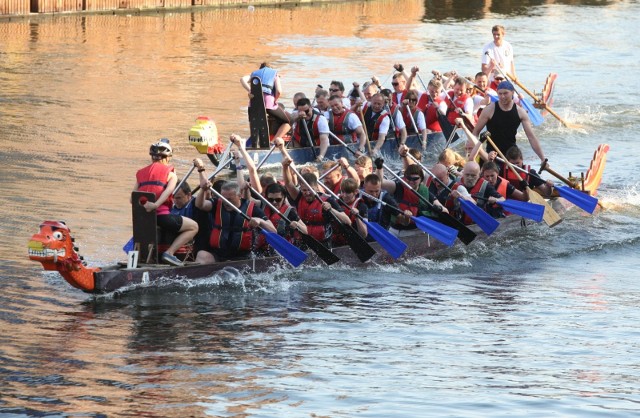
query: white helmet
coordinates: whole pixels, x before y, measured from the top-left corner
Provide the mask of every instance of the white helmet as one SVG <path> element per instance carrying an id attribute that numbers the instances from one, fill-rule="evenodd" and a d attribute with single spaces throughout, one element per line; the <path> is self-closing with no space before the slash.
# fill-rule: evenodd
<path id="1" fill-rule="evenodd" d="M 163 157 L 168 157 L 172 156 L 172 148 L 169 142 L 171 142 L 166 138 L 162 138 L 157 142 L 151 145 L 150 148 L 149 154 L 154 157 L 165 158 Z"/>

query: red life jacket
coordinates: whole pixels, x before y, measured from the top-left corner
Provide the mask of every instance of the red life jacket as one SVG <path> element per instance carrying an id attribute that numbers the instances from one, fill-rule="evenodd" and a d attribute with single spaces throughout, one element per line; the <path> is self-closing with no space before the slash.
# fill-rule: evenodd
<path id="1" fill-rule="evenodd" d="M 314 138 L 311 138 L 315 146 L 320 146 L 320 134 L 318 128 L 319 114 L 314 112 L 311 120 L 312 126 L 310 130 L 310 135 Z M 293 138 L 299 145 L 304 146 L 308 146 L 305 140 L 304 144 L 300 141 L 302 141 L 302 136 L 301 132 L 304 132 L 306 138 L 306 131 L 301 127 L 301 123 L 307 123 L 308 127 L 308 121 L 304 120 L 298 120 L 295 127 L 293 131 Z"/>
<path id="2" fill-rule="evenodd" d="M 281 234 L 281 228 L 285 222 L 280 215 L 284 215 L 284 217 L 289 218 L 290 213 L 293 208 L 287 204 L 285 202 L 281 207 L 278 212 L 273 211 L 270 206 L 266 206 L 264 209 L 265 214 L 274 226 L 279 234 Z M 259 234 L 256 239 L 256 248 L 264 248 L 267 244 L 264 234 Z M 288 242 L 293 242 L 293 236 L 287 232 L 284 237 Z"/>
<path id="3" fill-rule="evenodd" d="M 322 205 L 316 198 L 309 204 L 304 197 L 301 196 L 297 204 L 297 208 L 298 214 L 302 222 L 304 222 L 307 227 L 308 234 L 310 235 L 320 242 L 325 242 L 326 223 L 323 216 Z M 321 196 L 321 200 L 325 201 L 327 197 Z"/>
<path id="4" fill-rule="evenodd" d="M 509 183 L 507 180 L 499 176 L 498 175 L 497 182 L 497 187 L 495 187 L 497 192 L 502 195 L 506 200 L 507 197 L 507 187 Z M 502 210 L 503 214 L 506 216 L 510 214 L 511 213 L 503 209 Z M 492 205 L 496 208 L 497 208 L 501 205 L 496 204 Z"/>
<path id="5" fill-rule="evenodd" d="M 459 202 L 455 201 L 451 198 L 449 198 L 446 205 L 447 209 L 451 211 L 456 211 L 464 224 L 467 225 L 473 224 L 474 222 L 467 214 L 460 210 Z M 484 196 L 485 189 L 489 183 L 485 179 L 479 179 L 471 190 L 468 190 L 468 193 L 477 201 L 479 200 L 477 196 Z M 464 186 L 462 182 L 457 182 L 452 188 L 452 190 L 457 190 L 458 187 Z M 484 205 L 478 206 L 483 207 Z"/>
<path id="6" fill-rule="evenodd" d="M 397 186 L 398 187 L 402 187 L 402 194 L 398 196 L 397 189 L 394 196 L 398 204 L 398 208 L 404 211 L 409 210 L 414 216 L 418 216 L 420 207 L 420 198 L 413 192 L 403 185 Z M 393 217 L 393 221 L 394 227 L 398 229 L 408 229 L 417 227 L 416 226 L 412 219 L 408 226 L 397 222 L 397 217 Z M 429 200 L 429 190 L 425 185 L 421 183 L 418 188 L 417 193 Z"/>
<path id="7" fill-rule="evenodd" d="M 419 114 L 421 110 L 417 108 L 414 113 L 410 116 L 410 110 L 408 106 L 403 106 L 401 112 L 402 116 L 406 126 L 407 134 L 413 134 L 418 133 L 414 128 L 415 125 L 417 129 L 418 114 Z M 412 120 L 413 117 L 413 122 Z"/>
<path id="8" fill-rule="evenodd" d="M 447 94 L 451 100 L 447 99 L 447 117 L 450 123 L 455 127 L 455 119 L 461 116 L 454 110 L 457 108 L 464 110 L 465 101 L 470 97 L 465 93 L 462 94 L 455 99 L 453 99 L 454 95 L 454 91 L 449 91 Z M 451 103 L 452 99 L 455 107 Z"/>
<path id="9" fill-rule="evenodd" d="M 217 200 L 210 239 L 210 244 L 212 248 L 231 250 L 250 251 L 252 246 L 252 237 L 253 233 L 249 225 L 249 221 L 244 218 L 240 214 L 236 214 L 232 225 L 230 218 L 230 212 L 223 209 L 223 204 L 221 200 Z M 244 213 L 250 216 L 253 211 L 254 205 L 253 201 L 243 200 L 240 209 Z M 222 248 L 228 244 L 228 248 Z"/>
<path id="10" fill-rule="evenodd" d="M 331 111 L 331 116 L 328 120 L 329 128 L 333 133 L 346 143 L 351 143 L 357 141 L 357 136 L 354 130 L 349 129 L 347 122 L 350 114 L 354 113 L 349 110 L 345 110 L 342 114 L 336 115 Z M 340 143 L 334 139 L 331 139 L 331 145 L 337 145 Z"/>
<path id="11" fill-rule="evenodd" d="M 394 91 L 392 94 L 392 103 L 396 105 L 401 104 L 404 100 L 405 99 L 408 92 L 408 90 L 404 90 L 401 95 L 400 100 L 401 101 L 398 101 L 397 96 L 397 92 Z"/>
<path id="12" fill-rule="evenodd" d="M 153 163 L 139 170 L 136 174 L 136 178 L 138 185 L 138 191 L 154 193 L 156 200 L 159 198 L 166 188 L 168 184 L 168 179 L 169 173 L 174 172 L 174 167 L 170 165 L 166 165 L 159 162 L 153 162 Z M 164 215 L 169 214 L 171 209 L 173 206 L 173 199 L 171 194 L 155 212 L 159 215 Z"/>
<path id="13" fill-rule="evenodd" d="M 359 213 L 358 208 L 359 203 L 362 202 L 361 197 L 357 197 L 352 204 L 347 206 L 341 205 L 350 219 L 352 224 L 353 228 L 357 230 L 357 225 L 356 221 L 357 219 L 356 213 Z M 347 239 L 342 230 L 338 230 L 332 234 L 332 244 L 335 246 L 342 246 L 347 244 Z"/>
<path id="14" fill-rule="evenodd" d="M 425 108 L 425 117 L 427 129 L 434 132 L 443 132 L 438 118 L 438 107 L 442 100 L 440 97 L 436 97 L 436 98 L 428 102 Z M 423 97 L 427 97 L 426 93 Z"/>
<path id="15" fill-rule="evenodd" d="M 510 170 L 509 165 L 505 163 L 503 167 L 502 177 L 511 183 L 517 190 L 524 191 L 524 188 L 520 185 L 520 181 L 516 175 Z M 526 165 L 522 168 L 527 171 L 527 173 L 519 172 L 520 177 L 525 181 L 529 182 L 529 176 L 530 166 Z"/>
<path id="16" fill-rule="evenodd" d="M 372 118 L 373 112 L 372 107 L 368 106 L 364 114 L 364 124 L 367 131 L 367 134 L 370 140 L 375 141 L 378 139 L 380 126 L 385 117 L 389 115 L 385 110 L 378 114 L 376 118 Z"/>

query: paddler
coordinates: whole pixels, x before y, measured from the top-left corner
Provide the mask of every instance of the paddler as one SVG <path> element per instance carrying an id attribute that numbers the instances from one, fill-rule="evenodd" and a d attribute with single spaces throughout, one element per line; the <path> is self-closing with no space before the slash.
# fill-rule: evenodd
<path id="1" fill-rule="evenodd" d="M 198 251 L 195 261 L 204 264 L 249 257 L 254 245 L 254 229 L 259 227 L 271 232 L 277 232 L 262 210 L 250 200 L 241 198 L 239 184 L 235 181 L 227 181 L 221 187 L 220 194 L 252 219 L 247 220 L 221 199 L 217 197 L 205 200 L 204 193 L 199 193 L 196 198 L 196 207 L 205 212 L 211 212 L 213 216 L 212 228 L 210 232 L 209 247 L 205 250 Z M 200 176 L 200 187 L 205 190 L 211 185 L 205 176 Z"/>
<path id="2" fill-rule="evenodd" d="M 145 210 L 149 212 L 156 211 L 157 219 L 157 225 L 162 229 L 177 235 L 167 250 L 160 255 L 160 259 L 166 263 L 176 266 L 184 265 L 174 254 L 178 249 L 192 240 L 198 231 L 198 224 L 193 220 L 183 216 L 170 214 L 173 203 L 172 195 L 177 183 L 177 177 L 173 167 L 169 164 L 172 157 L 172 148 L 168 139 L 163 138 L 157 142 L 151 145 L 149 153 L 152 160 L 151 164 L 139 170 L 136 174 L 136 183 L 132 191 L 151 192 L 155 194 L 155 202 L 147 201 L 144 205 Z"/>
<path id="3" fill-rule="evenodd" d="M 474 161 L 470 161 L 465 164 L 462 173 L 462 179 L 454 185 L 445 206 L 459 219 L 466 225 L 474 223 L 472 219 L 460 209 L 460 205 L 457 199 L 461 198 L 472 202 L 482 209 L 486 211 L 487 205 L 493 205 L 506 199 L 499 194 L 491 184 L 480 176 L 480 166 Z"/>
<path id="4" fill-rule="evenodd" d="M 277 71 L 269 66 L 268 62 L 262 62 L 259 69 L 246 76 L 243 76 L 240 81 L 242 86 L 249 92 L 249 97 L 252 98 L 250 82 L 253 77 L 258 77 L 261 81 L 263 93 L 263 97 L 266 111 L 268 115 L 273 117 L 275 121 L 274 127 L 276 131 L 273 136 L 280 137 L 285 136 L 291 128 L 289 116 L 277 103 L 277 99 L 282 93 L 282 88 L 280 78 Z"/>
<path id="5" fill-rule="evenodd" d="M 424 183 L 424 173 L 421 167 L 417 164 L 412 164 L 407 166 L 404 172 L 403 184 L 400 180 L 382 180 L 382 188 L 391 194 L 398 203 L 398 207 L 405 212 L 396 215 L 389 230 L 392 233 L 397 236 L 413 235 L 418 228 L 411 218 L 411 216 L 425 216 L 430 217 L 434 215 L 430 206 L 423 202 L 417 195 L 421 196 L 438 210 L 448 212 L 446 208 L 432 196 Z M 383 161 L 377 158 L 376 163 L 377 174 L 381 179 L 384 178 Z M 411 187 L 413 191 L 407 189 L 404 183 Z M 409 152 L 405 148 L 402 153 Z"/>
<path id="6" fill-rule="evenodd" d="M 290 169 L 292 161 L 289 157 L 282 160 L 283 174 L 285 187 L 300 218 L 304 222 L 307 227 L 308 234 L 317 240 L 326 244 L 330 242 L 333 229 L 331 228 L 332 216 L 328 213 L 331 212 L 342 222 L 349 225 L 351 224 L 349 217 L 343 212 L 336 200 L 317 191 L 319 186 L 317 176 L 312 172 L 300 173 L 307 183 L 301 182 L 298 188 L 293 179 L 295 175 Z M 314 191 L 319 195 L 321 201 L 315 198 Z M 312 187 L 310 189 L 307 184 Z"/>
<path id="7" fill-rule="evenodd" d="M 321 114 L 316 111 L 312 108 L 309 98 L 303 98 L 297 101 L 297 120 L 294 125 L 293 132 L 293 144 L 297 147 L 319 146 L 320 150 L 316 156 L 316 161 L 321 162 L 324 158 L 329 146 L 329 133 L 330 131 L 327 119 Z"/>

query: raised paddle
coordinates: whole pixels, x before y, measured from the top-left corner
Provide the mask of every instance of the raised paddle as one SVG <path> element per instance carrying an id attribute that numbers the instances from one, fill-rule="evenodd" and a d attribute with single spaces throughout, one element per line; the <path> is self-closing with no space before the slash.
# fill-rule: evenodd
<path id="1" fill-rule="evenodd" d="M 195 165 L 192 165 L 188 172 L 187 173 L 181 180 L 175 188 L 173 192 L 172 191 L 172 196 L 176 196 L 175 195 L 182 185 L 187 180 L 194 170 L 195 169 Z"/>
<path id="2" fill-rule="evenodd" d="M 564 120 L 544 102 L 540 100 L 528 89 L 514 76 L 508 73 L 506 75 L 516 84 L 524 91 L 536 101 L 536 103 L 548 112 L 553 116 L 564 126 L 571 129 L 580 129 L 584 128 L 581 125 L 568 123 Z"/>
<path id="3" fill-rule="evenodd" d="M 263 233 L 268 243 L 282 256 L 291 264 L 295 267 L 298 267 L 301 263 L 305 261 L 308 256 L 305 252 L 299 249 L 290 243 L 285 239 L 276 233 L 270 232 L 259 226 L 257 228 Z M 252 218 L 247 215 L 221 195 L 221 194 L 212 187 L 210 189 L 213 194 L 243 217 L 248 221 Z"/>
<path id="4" fill-rule="evenodd" d="M 452 246 L 459 232 L 454 228 L 449 227 L 423 216 L 411 216 L 411 218 L 419 229 L 435 238 L 448 246 Z M 362 195 L 381 204 L 390 208 L 399 214 L 404 214 L 404 211 L 399 208 L 385 202 L 380 199 L 368 194 L 363 191 L 359 191 Z M 383 228 L 378 225 L 378 227 Z"/>
<path id="5" fill-rule="evenodd" d="M 475 203 L 460 197 L 458 200 L 464 211 L 487 235 L 491 235 L 499 225 L 499 222 L 475 204 Z M 418 165 L 437 182 L 451 193 L 452 189 L 438 178 L 427 168 L 413 156 L 407 152 L 407 155 L 414 163 Z"/>
<path id="6" fill-rule="evenodd" d="M 529 102 L 524 96 L 520 94 L 514 89 L 514 91 L 519 97 L 523 107 L 528 111 L 529 118 L 534 126 L 539 126 L 544 120 L 538 109 L 532 106 Z M 490 55 L 488 51 L 484 52 L 490 59 L 498 70 L 506 80 L 507 76 L 496 62 Z M 517 82 L 516 84 L 520 86 Z"/>
<path id="7" fill-rule="evenodd" d="M 365 224 L 370 235 L 395 259 L 399 258 L 406 249 L 408 245 L 379 225 L 368 222 L 358 211 L 353 209 L 340 198 L 332 192 L 330 188 L 322 183 L 318 183 L 342 205 L 346 208 Z"/>
<path id="8" fill-rule="evenodd" d="M 323 173 L 323 174 L 319 176 L 318 180 L 322 180 L 323 179 L 329 174 L 334 171 L 341 166 L 339 165 L 341 164 L 336 164 L 334 165 Z"/>
<path id="9" fill-rule="evenodd" d="M 500 156 L 502 158 L 502 162 L 508 165 L 511 170 L 516 176 L 518 180 L 525 183 L 525 187 L 527 191 L 530 202 L 542 205 L 545 209 L 543 219 L 546 224 L 550 227 L 552 227 L 560 223 L 562 219 L 558 214 L 540 194 L 531 189 L 527 183 L 523 181 L 516 168 L 516 167 L 507 160 L 504 155 L 492 140 L 488 131 L 484 136 Z"/>
<path id="10" fill-rule="evenodd" d="M 477 234 L 475 233 L 460 221 L 449 214 L 442 211 L 417 192 L 397 174 L 391 170 L 383 163 L 383 167 L 399 181 L 409 190 L 411 191 L 437 215 L 439 221 L 445 225 L 453 228 L 458 231 L 458 237 L 466 246 L 476 238 Z"/>
<path id="11" fill-rule="evenodd" d="M 211 180 L 218 174 L 234 159 L 230 155 L 226 162 L 220 161 L 220 162 L 216 169 L 208 178 L 209 182 Z M 194 194 L 200 190 L 200 186 L 198 185 L 197 187 L 193 189 L 192 194 Z"/>
<path id="12" fill-rule="evenodd" d="M 342 223 L 333 212 L 329 211 L 330 216 L 335 220 L 338 226 L 342 229 L 347 240 L 348 245 L 357 256 L 362 263 L 367 261 L 376 254 L 375 250 L 366 241 L 366 240 L 359 235 L 352 226 Z M 324 202 L 317 193 L 307 182 L 304 178 L 293 165 L 289 165 L 290 169 L 294 172 L 299 179 L 312 193 L 315 199 L 324 204 Z"/>
<path id="13" fill-rule="evenodd" d="M 299 228 L 298 230 L 302 240 L 314 253 L 328 265 L 331 265 L 341 260 L 334 254 L 326 247 L 316 239 L 310 235 L 303 233 Z M 289 225 L 293 222 L 283 214 L 270 202 L 263 196 L 250 186 L 249 189 L 264 203 L 271 208 L 272 211 L 279 213 L 279 216 Z"/>
<path id="14" fill-rule="evenodd" d="M 598 199 L 586 193 L 576 189 L 576 184 L 563 177 L 549 167 L 547 158 L 541 165 L 539 172 L 546 171 L 566 184 L 571 187 L 554 186 L 555 188 L 562 197 L 589 213 L 593 213 L 593 212 L 598 204 Z"/>

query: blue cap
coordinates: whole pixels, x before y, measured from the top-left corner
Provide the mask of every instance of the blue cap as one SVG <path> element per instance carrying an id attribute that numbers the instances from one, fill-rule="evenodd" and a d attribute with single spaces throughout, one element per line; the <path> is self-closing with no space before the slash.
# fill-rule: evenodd
<path id="1" fill-rule="evenodd" d="M 515 89 L 513 85 L 510 81 L 503 81 L 499 83 L 497 87 L 497 90 L 504 89 L 515 91 Z"/>

